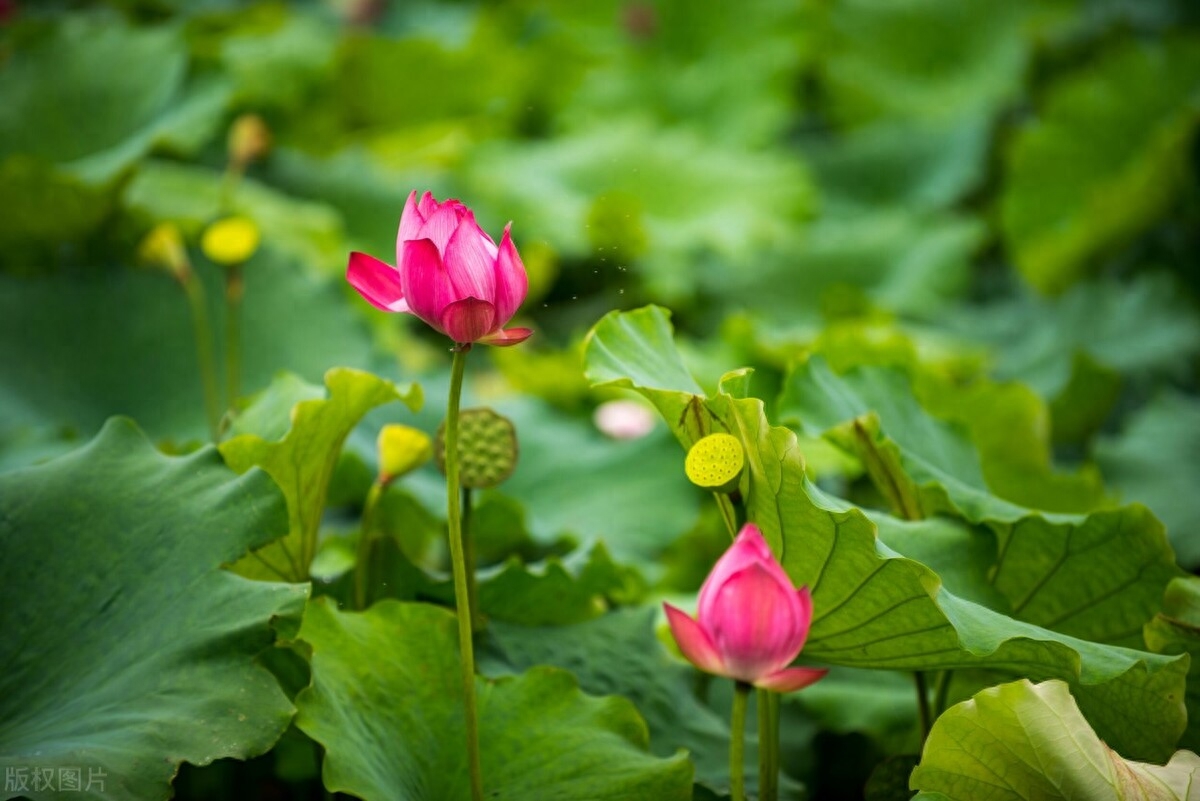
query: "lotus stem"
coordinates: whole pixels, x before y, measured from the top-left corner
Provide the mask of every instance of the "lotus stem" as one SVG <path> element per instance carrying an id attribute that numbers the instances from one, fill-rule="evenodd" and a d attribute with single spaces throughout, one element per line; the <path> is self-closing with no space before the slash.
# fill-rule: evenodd
<path id="1" fill-rule="evenodd" d="M 377 480 L 371 487 L 364 503 L 355 569 L 354 584 L 355 608 L 361 611 L 367 607 L 369 599 L 371 545 L 373 541 L 375 511 L 386 484 Z"/>
<path id="2" fill-rule="evenodd" d="M 756 692 L 756 698 L 758 713 L 759 741 L 759 801 L 777 801 L 778 793 L 779 753 L 779 712 L 780 696 L 768 690 L 759 688 Z"/>
<path id="3" fill-rule="evenodd" d="M 746 801 L 744 770 L 744 737 L 748 700 L 750 685 L 738 680 L 735 684 L 731 719 L 730 768 L 731 792 L 733 801 Z"/>
<path id="4" fill-rule="evenodd" d="M 219 438 L 220 413 L 216 371 L 212 346 L 212 332 L 208 315 L 206 294 L 203 285 L 192 269 L 188 268 L 177 274 L 189 302 L 203 392 L 206 416 L 211 439 L 215 444 Z"/>
<path id="5" fill-rule="evenodd" d="M 447 488 L 448 535 L 453 570 L 463 684 L 467 746 L 467 757 L 473 801 L 484 801 L 475 691 L 475 677 L 473 651 L 473 609 L 471 603 L 463 536 L 459 475 L 458 443 L 459 409 L 466 357 L 471 345 L 455 345 L 444 438 Z"/>
<path id="6" fill-rule="evenodd" d="M 225 301 L 226 305 L 225 326 L 226 407 L 227 411 L 232 411 L 240 394 L 241 360 L 241 309 L 244 290 L 243 265 L 233 265 L 226 268 L 225 287 Z"/>

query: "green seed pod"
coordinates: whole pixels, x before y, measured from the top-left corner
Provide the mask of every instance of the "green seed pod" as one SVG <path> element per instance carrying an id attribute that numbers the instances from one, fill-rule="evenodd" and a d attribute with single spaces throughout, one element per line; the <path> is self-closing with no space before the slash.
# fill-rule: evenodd
<path id="1" fill-rule="evenodd" d="M 461 410 L 459 420 L 459 437 L 458 446 L 460 483 L 464 488 L 483 489 L 495 487 L 507 479 L 515 469 L 518 457 L 518 446 L 516 432 L 510 420 L 487 408 Z M 445 423 L 436 432 L 434 449 L 435 459 L 440 470 L 445 474 Z"/>
<path id="2" fill-rule="evenodd" d="M 739 440 L 730 434 L 718 433 L 706 436 L 695 443 L 688 452 L 685 463 L 685 471 L 690 481 L 707 490 L 729 493 L 737 489 L 739 479 L 744 467 L 745 459 L 743 448 Z"/>

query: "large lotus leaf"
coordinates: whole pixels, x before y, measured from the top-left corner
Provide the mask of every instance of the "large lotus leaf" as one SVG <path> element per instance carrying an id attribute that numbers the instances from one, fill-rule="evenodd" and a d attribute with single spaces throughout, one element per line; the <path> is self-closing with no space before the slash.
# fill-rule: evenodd
<path id="1" fill-rule="evenodd" d="M 67 427 L 87 437 L 114 413 L 134 416 L 153 438 L 171 437 L 178 441 L 203 437 L 206 430 L 194 339 L 186 300 L 177 283 L 157 272 L 95 267 L 73 269 L 68 275 L 22 278 L 0 275 L 0 427 L 5 433 L 38 427 Z M 367 366 L 370 353 L 370 334 L 345 304 L 341 287 L 305 274 L 266 247 L 247 268 L 243 332 L 244 345 L 242 385 L 253 391 L 266 385 L 278 370 L 287 369 L 316 381 L 333 365 Z M 220 287 L 209 285 L 210 317 L 216 325 L 221 320 Z M 197 270 L 206 277 L 213 277 L 209 270 Z"/>
<path id="2" fill-rule="evenodd" d="M 816 139 L 803 150 L 812 162 L 814 175 L 821 190 L 822 210 L 827 213 L 861 214 L 865 210 L 889 206 L 917 210 L 945 209 L 983 180 L 990 141 L 990 127 L 984 117 L 969 117 L 951 124 L 888 119 L 850 131 L 840 137 Z"/>
<path id="3" fill-rule="evenodd" d="M 638 120 L 611 119 L 601 128 L 535 144 L 492 144 L 475 150 L 465 168 L 464 183 L 480 202 L 520 221 L 524 237 L 544 239 L 560 251 L 573 256 L 598 255 L 596 247 L 608 247 L 610 242 L 598 242 L 591 227 L 610 213 L 618 230 L 644 231 L 649 247 L 638 275 L 651 286 L 674 292 L 693 292 L 695 258 L 711 252 L 742 269 L 755 269 L 762 250 L 797 240 L 795 225 L 812 206 L 812 190 L 801 162 L 778 153 L 734 151 L 714 145 L 687 128 L 657 129 Z M 631 236 L 614 236 L 612 246 L 626 245 Z M 608 264 L 610 272 L 631 264 Z"/>
<path id="4" fill-rule="evenodd" d="M 1176 573 L 1170 551 L 1152 517 L 1139 507 L 1097 514 L 1082 523 L 1065 516 L 1028 518 L 1016 534 L 1009 531 L 998 559 L 1004 569 L 993 571 L 993 585 L 1009 600 L 1010 608 L 992 609 L 954 594 L 929 566 L 903 556 L 879 538 L 876 526 L 858 509 L 822 493 L 807 480 L 794 433 L 768 424 L 761 400 L 735 397 L 726 390 L 742 376 L 730 373 L 716 397 L 687 396 L 678 384 L 638 386 L 632 377 L 644 374 L 638 362 L 644 352 L 669 360 L 674 349 L 665 312 L 653 307 L 608 315 L 593 329 L 585 365 L 594 382 L 633 387 L 657 404 L 684 445 L 713 430 L 725 430 L 742 440 L 748 463 L 740 483 L 749 518 L 759 524 L 795 582 L 812 587 L 815 618 L 805 654 L 814 659 L 852 666 L 920 670 L 967 667 L 991 667 L 1037 677 L 1067 679 L 1105 739 L 1138 756 L 1165 756 L 1184 727 L 1182 688 L 1187 668 L 1182 661 L 1082 639 L 1035 625 L 1031 620 L 1111 642 L 1132 642 L 1149 615 L 1146 598 Z M 1126 530 L 1131 540 L 1119 552 L 1111 543 Z M 1084 564 L 1078 549 L 1091 547 Z M 672 375 L 684 374 L 681 362 Z"/>
<path id="5" fill-rule="evenodd" d="M 1096 444 L 1095 457 L 1107 479 L 1127 500 L 1145 503 L 1162 519 L 1181 564 L 1188 568 L 1200 565 L 1200 498 L 1195 491 L 1200 482 L 1200 463 L 1196 456 L 1200 451 L 1200 402 L 1178 394 L 1163 394 L 1132 415 L 1120 436 L 1102 439 Z"/>
<path id="6" fill-rule="evenodd" d="M 220 61 L 232 81 L 235 100 L 241 105 L 254 108 L 278 108 L 293 112 L 302 104 L 308 94 L 332 68 L 339 29 L 294 6 L 259 6 L 246 14 L 246 24 L 220 40 Z"/>
<path id="7" fill-rule="evenodd" d="M 1200 578 L 1190 576 L 1173 580 L 1168 586 L 1163 599 L 1163 608 L 1146 626 L 1144 632 L 1147 645 L 1154 652 L 1168 654 L 1188 653 L 1191 657 L 1193 668 L 1189 673 L 1186 700 L 1189 713 L 1188 726 L 1179 744 L 1194 751 L 1200 749 L 1200 655 Z"/>
<path id="8" fill-rule="evenodd" d="M 1065 289 L 1084 273 L 1094 257 L 1142 232 L 1166 210 L 1186 182 L 1191 138 L 1200 117 L 1200 38 L 1166 37 L 1117 44 L 1077 73 L 1066 75 L 1049 88 L 1040 112 L 1015 138 L 1007 157 L 1005 189 L 1001 202 L 1003 231 L 1008 248 L 1025 279 L 1037 289 L 1056 292 Z"/>
<path id="9" fill-rule="evenodd" d="M 384 601 L 365 613 L 342 613 L 320 599 L 309 605 L 299 637 L 312 647 L 313 684 L 297 697 L 297 726 L 326 748 L 323 775 L 326 788 L 371 801 L 427 801 L 469 798 L 469 783 L 465 766 L 462 695 L 455 622 L 452 613 L 434 606 Z M 550 798 L 581 801 L 690 799 L 692 769 L 683 753 L 662 760 L 649 754 L 646 725 L 630 702 L 617 697 L 595 698 L 583 694 L 570 674 L 553 668 L 535 668 L 517 677 L 477 681 L 484 784 L 488 798 Z"/>
<path id="10" fill-rule="evenodd" d="M 1179 572 L 1161 524 L 1143 506 L 1135 505 L 1078 515 L 1053 514 L 1023 507 L 993 496 L 983 475 L 977 453 L 963 433 L 926 413 L 914 397 L 906 375 L 888 368 L 860 368 L 839 376 L 815 358 L 793 369 L 781 405 L 781 414 L 798 417 L 808 434 L 824 433 L 863 456 L 864 460 L 886 463 L 879 467 L 880 479 L 898 503 L 916 517 L 945 511 L 988 526 L 997 534 L 999 553 L 992 568 L 991 583 L 1011 602 L 1013 614 L 1023 620 L 1081 638 L 1137 647 L 1142 643 L 1141 626 L 1157 609 L 1165 584 Z"/>
<path id="11" fill-rule="evenodd" d="M 685 747 L 696 767 L 696 783 L 716 791 L 727 792 L 729 783 L 729 720 L 699 700 L 695 694 L 696 671 L 670 657 L 655 633 L 656 610 L 649 608 L 623 609 L 577 625 L 549 628 L 500 623 L 489 626 L 483 666 L 486 673 L 525 671 L 538 665 L 553 665 L 573 672 L 585 692 L 599 695 L 618 694 L 632 700 L 649 727 L 651 751 L 665 758 Z M 747 740 L 747 780 L 752 791 L 756 786 L 757 743 L 750 728 Z"/>
<path id="12" fill-rule="evenodd" d="M 1177 751 L 1165 766 L 1127 760 L 1107 745 L 1091 728 L 1065 683 L 1052 680 L 1038 684 L 1023 680 L 987 689 L 939 716 L 926 742 L 922 759 L 911 775 L 910 785 L 921 801 L 1020 801 L 1025 798 L 1052 801 L 1189 801 L 1200 797 L 1200 757 L 1189 751 Z"/>
<path id="13" fill-rule="evenodd" d="M 0 74 L 0 154 L 24 153 L 61 167 L 89 181 L 103 184 L 157 144 L 192 153 L 204 144 L 216 129 L 229 96 L 226 85 L 209 81 L 186 86 L 188 56 L 178 29 L 169 26 L 133 27 L 108 14 L 65 16 L 43 35 L 26 34 Z M 61 113 L 68 106 L 73 114 Z"/>
<path id="14" fill-rule="evenodd" d="M 916 0 L 900 4 L 879 0 L 854 0 L 829 5 L 822 39 L 826 44 L 821 69 L 836 116 L 851 124 L 887 117 L 947 121 L 974 115 L 989 116 L 1019 96 L 1031 46 L 1022 28 L 1030 12 L 1026 1 L 992 0 L 964 4 L 949 0 Z"/>
<path id="15" fill-rule="evenodd" d="M 299 616 L 309 587 L 251 582 L 220 568 L 284 533 L 287 523 L 282 495 L 259 470 L 237 478 L 210 447 L 181 459 L 159 454 L 130 421 L 110 421 L 92 443 L 49 464 L 0 475 L 0 628 L 4 633 L 0 651 L 0 762 L 8 778 L 2 798 L 168 799 L 171 781 L 181 762 L 203 765 L 228 756 L 241 759 L 267 752 L 286 728 L 294 711 L 273 677 L 255 658 L 272 644 L 271 620 L 278 616 Z M 62 771 L 78 770 L 86 791 L 60 787 Z"/>
<path id="16" fill-rule="evenodd" d="M 325 375 L 328 398 L 301 400 L 291 410 L 291 426 L 281 439 L 269 440 L 252 433 L 240 434 L 220 444 L 221 454 L 232 469 L 240 473 L 258 467 L 268 473 L 283 490 L 289 510 L 289 532 L 287 536 L 245 557 L 234 568 L 244 575 L 261 579 L 280 578 L 301 581 L 308 577 L 310 564 L 316 552 L 317 536 L 330 480 L 344 441 L 350 432 L 371 408 L 393 401 L 402 401 L 414 410 L 421 406 L 422 391 L 418 385 L 398 386 L 372 374 L 347 368 L 334 368 Z M 262 400 L 277 409 L 273 393 L 268 393 Z M 294 379 L 285 377 L 280 380 L 294 385 Z"/>
<path id="17" fill-rule="evenodd" d="M 1156 374 L 1178 374 L 1185 359 L 1200 352 L 1200 321 L 1177 286 L 1163 274 L 1145 273 L 1130 281 L 1100 280 L 1080 283 L 1056 298 L 1043 298 L 1027 293 L 1015 299 L 967 309 L 957 316 L 955 327 L 965 337 L 994 346 L 994 371 L 998 378 L 1022 380 L 1048 399 L 1057 398 L 1069 387 L 1080 353 L 1098 365 L 1137 379 Z"/>

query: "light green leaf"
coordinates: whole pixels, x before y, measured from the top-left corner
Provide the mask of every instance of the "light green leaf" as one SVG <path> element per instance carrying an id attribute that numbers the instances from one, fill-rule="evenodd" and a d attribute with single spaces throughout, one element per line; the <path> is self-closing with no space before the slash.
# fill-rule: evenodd
<path id="1" fill-rule="evenodd" d="M 1181 360 L 1200 352 L 1200 321 L 1176 283 L 1163 274 L 1150 272 L 1130 281 L 1100 280 L 1079 283 L 1057 298 L 1040 298 L 1029 293 L 1011 301 L 973 308 L 959 316 L 955 327 L 966 337 L 994 346 L 996 377 L 1003 379 L 1018 379 L 1030 385 L 1048 400 L 1060 397 L 1070 384 L 1081 352 L 1100 366 L 1131 377 L 1179 373 Z"/>
<path id="2" fill-rule="evenodd" d="M 297 697 L 297 726 L 326 748 L 323 776 L 326 788 L 372 801 L 427 801 L 469 798 L 465 765 L 462 693 L 453 613 L 435 607 L 386 601 L 361 614 L 340 613 L 330 604 L 318 601 L 309 605 L 299 636 L 312 647 L 313 684 Z M 628 700 L 614 697 L 594 698 L 583 694 L 569 673 L 551 668 L 534 668 L 519 676 L 494 680 L 477 679 L 484 786 L 488 797 L 561 799 L 565 801 L 668 801 L 690 799 L 692 769 L 683 753 L 662 760 L 649 754 L 646 725 Z"/>
<path id="3" fill-rule="evenodd" d="M 177 28 L 166 26 L 131 27 L 115 16 L 96 14 L 62 16 L 49 33 L 24 43 L 0 75 L 0 154 L 23 153 L 37 157 L 91 183 L 103 185 L 158 144 L 192 154 L 214 134 L 228 99 L 228 86 L 215 80 L 187 85 L 188 55 Z M 72 115 L 62 114 L 64 106 L 72 109 Z"/>
<path id="4" fill-rule="evenodd" d="M 801 162 L 774 151 L 747 152 L 719 147 L 683 126 L 664 130 L 635 119 L 609 119 L 603 127 L 537 143 L 497 143 L 477 148 L 464 168 L 464 184 L 481 203 L 521 221 L 521 236 L 544 239 L 565 255 L 608 257 L 596 248 L 626 244 L 622 235 L 611 242 L 594 240 L 589 225 L 606 200 L 622 208 L 617 221 L 633 230 L 644 230 L 648 245 L 641 264 L 633 265 L 613 256 L 609 269 L 628 267 L 652 287 L 675 293 L 694 292 L 695 261 L 712 253 L 727 261 L 732 269 L 756 269 L 758 257 L 766 247 L 796 241 L 796 223 L 807 215 L 812 205 L 812 189 Z"/>
<path id="5" fill-rule="evenodd" d="M 949 0 L 917 0 L 900 4 L 879 0 L 852 0 L 829 5 L 821 40 L 827 45 L 821 68 L 836 116 L 851 125 L 885 117 L 916 119 L 942 122 L 974 115 L 990 116 L 1019 96 L 1031 47 L 1022 30 L 1029 12 L 1025 2 L 990 0 L 965 4 Z"/>
<path id="6" fill-rule="evenodd" d="M 1188 727 L 1181 738 L 1180 745 L 1193 750 L 1200 749 L 1200 578 L 1189 576 L 1172 580 L 1165 591 L 1162 610 L 1145 626 L 1144 634 L 1148 648 L 1156 653 L 1171 654 L 1190 654 L 1193 666 L 1188 677 L 1186 700 L 1188 711 Z"/>
<path id="7" fill-rule="evenodd" d="M 1139 756 L 1164 755 L 1183 729 L 1182 688 L 1186 667 L 1181 661 L 1077 638 L 1082 635 L 1117 643 L 1134 643 L 1168 579 L 1177 574 L 1169 549 L 1153 519 L 1140 507 L 1099 513 L 1083 521 L 1065 516 L 1029 516 L 1018 530 L 996 531 L 1005 538 L 992 581 L 1023 620 L 966 600 L 951 592 L 931 568 L 902 555 L 879 539 L 877 529 L 860 510 L 825 495 L 807 480 L 793 433 L 768 423 L 759 399 L 738 399 L 725 393 L 683 401 L 684 393 L 649 385 L 638 390 L 659 407 L 684 445 L 713 430 L 726 430 L 743 441 L 748 463 L 740 487 L 749 518 L 761 527 L 795 583 L 812 587 L 815 617 L 805 655 L 813 659 L 852 666 L 901 669 L 991 667 L 1043 678 L 1057 677 L 1068 680 L 1106 739 Z M 652 307 L 628 314 L 611 313 L 594 328 L 585 362 L 594 381 L 632 382 L 612 374 L 611 364 L 636 363 L 647 341 L 621 347 L 607 338 L 624 317 L 650 331 L 666 326 L 665 313 Z M 927 422 L 925 432 L 933 437 L 934 454 L 966 470 L 965 454 Z M 607 370 L 593 370 L 589 354 L 597 341 L 608 345 Z M 1108 548 L 1102 571 L 1092 571 L 1094 553 L 1080 559 L 1079 548 Z M 1112 543 L 1123 530 L 1130 539 L 1118 554 Z M 839 408 L 838 393 L 825 393 L 829 408 Z M 981 502 L 1010 507 L 979 490 Z M 893 446 L 887 453 L 898 464 L 901 452 Z M 1062 632 L 1049 630 L 1033 623 L 1056 625 Z"/>
<path id="8" fill-rule="evenodd" d="M 1200 402 L 1174 393 L 1161 395 L 1131 417 L 1119 436 L 1101 439 L 1096 445 L 1095 457 L 1110 484 L 1120 492 L 1125 500 L 1145 503 L 1163 521 L 1181 564 L 1189 568 L 1200 564 L 1200 496 L 1196 492 L 1200 479 Z"/>
<path id="9" fill-rule="evenodd" d="M 1001 201 L 1002 226 L 1008 249 L 1025 279 L 1039 291 L 1060 292 L 1082 276 L 1096 257 L 1122 244 L 1154 223 L 1185 185 L 1191 138 L 1200 116 L 1200 39 L 1177 36 L 1123 42 L 1103 52 L 1091 65 L 1052 84 L 1034 121 L 1018 133 L 1007 156 L 1005 188 Z"/>
<path id="10" fill-rule="evenodd" d="M 393 401 L 402 401 L 413 410 L 420 409 L 423 395 L 418 385 L 398 386 L 368 373 L 347 368 L 334 368 L 326 374 L 327 399 L 300 400 L 291 410 L 291 427 L 281 440 L 269 441 L 255 434 L 241 434 L 222 443 L 220 450 L 228 465 L 239 474 L 257 466 L 271 476 L 283 490 L 289 510 L 289 533 L 286 537 L 242 559 L 234 568 L 243 575 L 261 579 L 281 577 L 299 581 L 307 579 L 310 563 L 316 552 L 317 536 L 330 479 L 345 438 L 371 408 Z M 276 406 L 269 393 L 261 401 Z"/>
<path id="11" fill-rule="evenodd" d="M 1018 801 L 1037 798 L 1046 801 L 1193 801 L 1200 787 L 1200 757 L 1189 751 L 1177 751 L 1165 766 L 1125 760 L 1095 734 L 1064 682 L 1050 681 L 1037 684 L 1024 680 L 984 690 L 940 715 L 928 737 L 921 762 L 912 773 L 910 787 L 920 791 L 916 800 L 950 799 L 954 801 Z"/>
<path id="12" fill-rule="evenodd" d="M 20 770 L 52 770 L 56 788 L 59 768 L 80 768 L 83 777 L 105 775 L 86 792 L 68 793 L 83 800 L 136 801 L 170 798 L 172 779 L 183 760 L 198 766 L 227 757 L 245 759 L 268 751 L 289 724 L 293 709 L 274 678 L 255 658 L 274 641 L 269 622 L 279 616 L 299 616 L 308 586 L 255 583 L 220 568 L 284 533 L 287 524 L 282 496 L 262 472 L 233 476 L 211 447 L 183 458 L 164 457 L 128 420 L 115 419 L 89 445 L 45 465 L 0 475 L 0 631 L 0 763 L 8 777 Z M 3 799 L 19 796 L 51 801 L 65 795 L 44 790 L 18 793 L 6 785 Z"/>

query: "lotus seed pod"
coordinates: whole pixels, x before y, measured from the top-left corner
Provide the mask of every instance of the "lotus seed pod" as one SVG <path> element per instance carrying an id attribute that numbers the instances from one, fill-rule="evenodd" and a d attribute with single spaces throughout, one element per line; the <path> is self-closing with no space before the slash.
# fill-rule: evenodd
<path id="1" fill-rule="evenodd" d="M 429 436 L 420 430 L 405 425 L 389 424 L 381 429 L 377 442 L 380 468 L 379 483 L 386 484 L 418 468 L 430 460 L 433 455 L 433 444 Z"/>
<path id="2" fill-rule="evenodd" d="M 201 238 L 201 248 L 207 258 L 213 262 L 225 266 L 234 266 L 244 263 L 252 257 L 258 248 L 260 237 L 259 229 L 253 221 L 246 217 L 234 216 L 217 221 L 207 228 Z"/>
<path id="3" fill-rule="evenodd" d="M 690 481 L 702 488 L 717 492 L 732 492 L 737 489 L 738 481 L 744 467 L 745 460 L 743 448 L 739 440 L 730 434 L 719 433 L 706 436 L 695 443 L 688 452 L 685 463 L 685 471 Z"/>
<path id="4" fill-rule="evenodd" d="M 460 414 L 458 447 L 460 483 L 463 487 L 474 489 L 485 489 L 495 487 L 507 479 L 515 471 L 518 455 L 518 446 L 515 429 L 510 420 L 487 408 L 461 410 Z M 445 474 L 445 423 L 439 427 L 435 438 L 434 453 L 439 469 Z"/>

